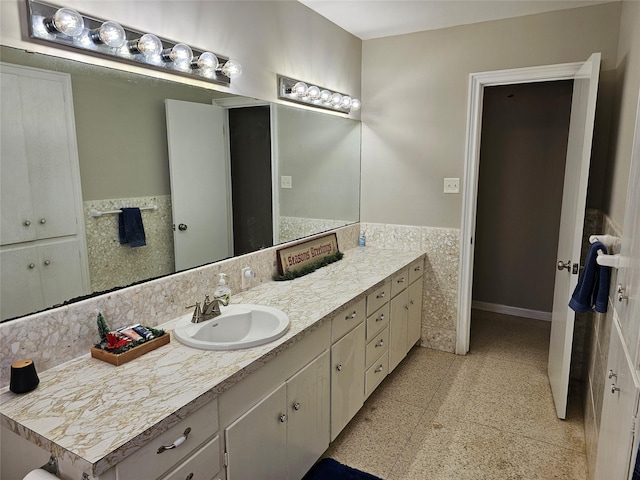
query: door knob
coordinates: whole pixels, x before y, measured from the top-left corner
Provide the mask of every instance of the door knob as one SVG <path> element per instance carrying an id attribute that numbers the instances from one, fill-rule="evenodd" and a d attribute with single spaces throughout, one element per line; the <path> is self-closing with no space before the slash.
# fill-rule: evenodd
<path id="1" fill-rule="evenodd" d="M 186 231 L 188 227 L 186 224 L 180 223 L 178 227 L 179 230 L 182 231 Z"/>
<path id="2" fill-rule="evenodd" d="M 571 268 L 571 260 L 570 260 L 566 262 L 560 261 L 558 261 L 557 266 L 558 270 L 560 270 L 560 271 L 564 269 L 570 270 Z"/>

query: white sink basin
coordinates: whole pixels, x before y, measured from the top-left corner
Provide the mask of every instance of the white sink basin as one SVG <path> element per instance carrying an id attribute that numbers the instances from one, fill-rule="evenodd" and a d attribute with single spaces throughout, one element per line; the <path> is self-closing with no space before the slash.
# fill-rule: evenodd
<path id="1" fill-rule="evenodd" d="M 178 341 L 188 346 L 206 350 L 225 350 L 240 349 L 258 346 L 276 340 L 285 334 L 289 326 L 289 318 L 285 313 L 275 308 L 257 305 L 244 304 L 221 306 L 221 315 L 215 318 L 198 323 L 191 323 L 192 314 L 186 315 L 177 322 L 173 332 Z"/>

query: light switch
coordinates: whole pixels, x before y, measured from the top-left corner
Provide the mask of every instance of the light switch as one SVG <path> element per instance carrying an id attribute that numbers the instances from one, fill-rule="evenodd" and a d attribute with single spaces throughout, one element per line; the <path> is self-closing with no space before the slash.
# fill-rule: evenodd
<path id="1" fill-rule="evenodd" d="M 291 189 L 292 187 L 292 177 L 290 176 L 281 176 L 281 188 L 286 188 Z"/>
<path id="2" fill-rule="evenodd" d="M 444 193 L 447 194 L 459 193 L 459 189 L 460 179 L 458 178 L 445 178 L 444 181 Z"/>

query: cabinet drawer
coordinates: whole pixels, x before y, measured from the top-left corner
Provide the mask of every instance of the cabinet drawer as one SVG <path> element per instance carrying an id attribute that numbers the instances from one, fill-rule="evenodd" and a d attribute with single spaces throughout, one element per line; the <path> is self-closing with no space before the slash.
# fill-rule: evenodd
<path id="1" fill-rule="evenodd" d="M 366 336 L 367 340 L 372 339 L 375 335 L 389 324 L 389 303 L 387 303 L 367 318 L 366 332 Z"/>
<path id="2" fill-rule="evenodd" d="M 388 374 L 388 355 L 386 352 L 365 372 L 365 398 L 368 398 L 371 394 Z"/>
<path id="3" fill-rule="evenodd" d="M 424 270 L 424 258 L 416 261 L 412 263 L 409 267 L 409 283 L 412 283 L 418 279 L 423 276 Z"/>
<path id="4" fill-rule="evenodd" d="M 332 319 L 332 343 L 338 340 L 343 336 L 354 328 L 365 319 L 365 299 L 363 299 L 350 306 Z"/>
<path id="5" fill-rule="evenodd" d="M 181 462 L 195 449 L 199 446 L 208 438 L 214 435 L 218 429 L 217 398 L 210 402 L 159 436 L 149 442 L 143 447 L 128 457 L 117 465 L 118 478 L 157 478 L 162 474 Z M 182 436 L 187 428 L 191 429 L 185 442 L 177 447 L 157 453 L 160 446 L 169 446 Z"/>
<path id="6" fill-rule="evenodd" d="M 410 269 L 406 268 L 393 275 L 391 279 L 391 297 L 395 297 L 399 293 L 406 289 L 408 285 L 409 281 L 409 270 Z"/>
<path id="7" fill-rule="evenodd" d="M 220 441 L 219 436 L 217 436 L 204 446 L 177 468 L 161 480 L 183 480 L 187 479 L 194 480 L 213 480 L 220 471 L 221 466 L 220 457 Z"/>
<path id="8" fill-rule="evenodd" d="M 371 315 L 374 312 L 384 305 L 391 298 L 390 291 L 390 283 L 386 282 L 385 284 L 367 296 L 367 316 Z"/>
<path id="9" fill-rule="evenodd" d="M 380 355 L 384 352 L 388 350 L 389 338 L 389 330 L 390 329 L 386 328 L 382 331 L 370 341 L 368 343 L 366 347 L 365 358 L 365 362 L 366 368 L 369 368 Z"/>

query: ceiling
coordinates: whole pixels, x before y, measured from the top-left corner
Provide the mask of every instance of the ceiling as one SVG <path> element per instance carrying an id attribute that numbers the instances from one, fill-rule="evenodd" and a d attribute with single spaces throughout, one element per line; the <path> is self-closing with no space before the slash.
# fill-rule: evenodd
<path id="1" fill-rule="evenodd" d="M 364 40 L 481 22 L 528 15 L 605 3 L 619 0 L 299 0 L 299 1 L 347 31 Z"/>

